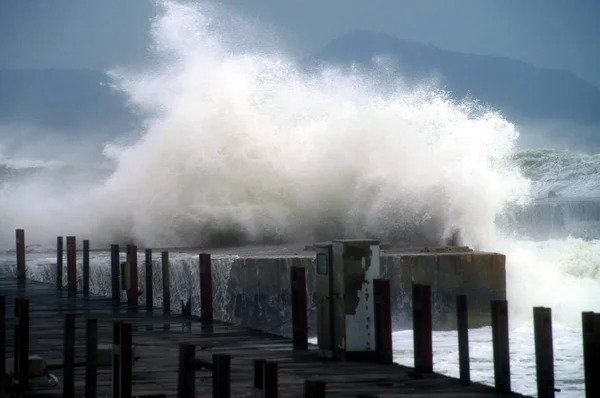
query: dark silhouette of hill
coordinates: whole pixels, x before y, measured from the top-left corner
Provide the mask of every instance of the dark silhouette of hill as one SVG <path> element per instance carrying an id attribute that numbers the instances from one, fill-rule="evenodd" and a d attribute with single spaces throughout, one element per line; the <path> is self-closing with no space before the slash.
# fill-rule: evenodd
<path id="1" fill-rule="evenodd" d="M 395 60 L 398 72 L 405 78 L 412 81 L 430 77 L 435 75 L 441 78 L 441 87 L 449 91 L 456 97 L 461 98 L 468 95 L 500 111 L 513 120 L 560 120 L 588 124 L 600 123 L 600 88 L 590 84 L 567 71 L 538 68 L 522 62 L 503 57 L 471 54 L 443 50 L 433 46 L 401 40 L 386 34 L 361 30 L 351 32 L 333 40 L 322 49 L 304 61 L 307 66 L 314 67 L 323 63 L 347 66 L 354 64 L 364 67 L 373 66 L 374 57 L 383 55 Z"/>

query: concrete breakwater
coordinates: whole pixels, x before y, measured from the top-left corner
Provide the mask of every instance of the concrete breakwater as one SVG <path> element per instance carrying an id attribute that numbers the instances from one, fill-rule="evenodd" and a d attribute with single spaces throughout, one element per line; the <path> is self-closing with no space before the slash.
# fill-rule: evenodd
<path id="1" fill-rule="evenodd" d="M 199 311 L 200 293 L 198 252 L 212 253 L 214 302 L 215 318 L 226 321 L 287 336 L 291 335 L 291 299 L 290 266 L 303 266 L 307 271 L 307 291 L 309 299 L 309 334 L 316 334 L 315 253 L 311 247 L 299 246 L 273 246 L 218 249 L 170 250 L 171 295 L 171 309 L 178 311 L 181 301 L 191 299 L 193 312 Z M 412 328 L 412 283 L 431 284 L 433 312 L 433 329 L 438 330 L 454 329 L 456 325 L 455 314 L 455 302 L 457 294 L 467 294 L 469 303 L 469 327 L 490 326 L 490 300 L 506 299 L 505 256 L 500 254 L 471 251 L 424 251 L 420 248 L 414 249 L 381 246 L 381 277 L 391 280 L 392 319 L 395 330 Z M 110 257 L 109 253 L 101 252 L 92 254 L 90 288 L 92 292 L 110 296 Z M 29 276 L 33 279 L 53 283 L 56 279 L 56 259 L 50 254 L 30 253 L 28 257 Z M 159 250 L 154 250 L 152 261 L 154 298 L 155 305 L 162 306 L 161 258 Z M 143 250 L 139 255 L 139 286 L 144 291 L 145 277 Z M 140 306 L 144 301 L 144 294 L 140 298 Z"/>

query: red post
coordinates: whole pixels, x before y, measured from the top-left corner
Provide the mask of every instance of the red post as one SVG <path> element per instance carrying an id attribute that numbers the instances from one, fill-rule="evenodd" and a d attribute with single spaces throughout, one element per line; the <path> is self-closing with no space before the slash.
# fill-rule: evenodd
<path id="1" fill-rule="evenodd" d="M 431 289 L 429 285 L 413 284 L 413 315 L 414 351 L 415 371 L 422 373 L 433 373 L 432 330 L 431 293 Z"/>
<path id="2" fill-rule="evenodd" d="M 291 289 L 293 336 L 293 346 L 294 350 L 308 350 L 308 316 L 306 286 L 306 272 L 304 267 L 293 266 L 290 270 L 291 276 Z"/>
<path id="3" fill-rule="evenodd" d="M 393 363 L 392 331 L 391 314 L 391 294 L 390 281 L 385 279 L 373 279 L 374 288 L 375 322 L 375 330 L 377 358 L 380 363 Z"/>
<path id="4" fill-rule="evenodd" d="M 208 253 L 201 253 L 199 256 L 200 278 L 201 300 L 201 320 L 211 322 L 213 321 L 213 297 L 211 255 Z"/>
<path id="5" fill-rule="evenodd" d="M 268 361 L 264 363 L 263 370 L 263 398 L 278 398 L 278 363 Z"/>
<path id="6" fill-rule="evenodd" d="M 133 311 L 137 311 L 139 302 L 138 299 L 139 294 L 138 281 L 138 268 L 137 249 L 137 245 L 127 245 L 127 262 L 130 268 L 130 285 L 127 292 L 128 302 L 129 309 Z"/>
<path id="7" fill-rule="evenodd" d="M 16 229 L 16 246 L 17 274 L 17 278 L 18 284 L 24 284 L 26 279 L 26 271 L 25 248 L 25 233 L 23 229 Z"/>
<path id="8" fill-rule="evenodd" d="M 74 236 L 69 236 L 66 238 L 67 248 L 67 266 L 68 288 L 68 292 L 72 294 L 77 292 L 77 268 L 76 237 Z"/>

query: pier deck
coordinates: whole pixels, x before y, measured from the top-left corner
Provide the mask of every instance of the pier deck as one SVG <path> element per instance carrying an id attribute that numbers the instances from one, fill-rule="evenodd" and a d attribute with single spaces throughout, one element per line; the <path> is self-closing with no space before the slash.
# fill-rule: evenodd
<path id="1" fill-rule="evenodd" d="M 64 314 L 76 313 L 76 362 L 85 362 L 85 318 L 98 318 L 99 343 L 112 343 L 112 321 L 129 321 L 133 326 L 133 340 L 138 358 L 133 367 L 133 395 L 164 393 L 175 398 L 177 386 L 178 342 L 196 344 L 196 356 L 210 361 L 213 353 L 231 354 L 231 391 L 233 397 L 243 397 L 252 392 L 253 378 L 252 359 L 263 359 L 279 362 L 278 384 L 281 397 L 303 397 L 303 382 L 307 379 L 319 379 L 327 382 L 327 397 L 355 397 L 359 394 L 371 394 L 381 397 L 489 397 L 500 396 L 493 388 L 474 383 L 467 387 L 461 386 L 458 380 L 437 374 L 415 376 L 411 368 L 398 365 L 383 365 L 363 363 L 334 363 L 322 360 L 318 357 L 315 346 L 311 346 L 307 352 L 293 352 L 291 339 L 214 321 L 212 330 L 203 330 L 201 321 L 194 317 L 184 317 L 180 315 L 163 316 L 161 309 L 151 314 L 140 307 L 137 313 L 128 312 L 125 304 L 119 312 L 113 311 L 110 299 L 91 295 L 87 299 L 81 296 L 69 297 L 66 291 L 57 291 L 55 286 L 27 280 L 26 287 L 19 287 L 15 278 L 0 275 L 0 294 L 6 297 L 7 358 L 12 358 L 13 343 L 14 301 L 15 297 L 27 297 L 30 301 L 30 354 L 42 356 L 49 364 L 62 364 Z M 111 397 L 111 367 L 98 367 L 98 397 Z M 212 376 L 211 372 L 197 371 L 196 376 L 197 396 L 205 397 L 212 396 Z M 75 374 L 77 396 L 83 396 L 85 367 L 78 367 Z M 63 386 L 59 385 L 48 390 L 60 395 Z M 51 372 L 62 381 L 62 371 L 56 370 Z M 32 387 L 38 384 L 32 380 Z"/>

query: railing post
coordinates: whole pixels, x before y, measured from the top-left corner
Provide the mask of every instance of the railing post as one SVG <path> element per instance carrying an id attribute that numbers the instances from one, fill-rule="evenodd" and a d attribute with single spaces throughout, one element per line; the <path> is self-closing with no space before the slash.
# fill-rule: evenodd
<path id="1" fill-rule="evenodd" d="M 495 300 L 491 302 L 492 322 L 493 353 L 494 359 L 494 374 L 496 390 L 501 393 L 509 393 L 511 390 L 510 367 L 509 340 L 508 311 L 507 300 Z"/>
<path id="2" fill-rule="evenodd" d="M 415 370 L 420 373 L 433 373 L 432 330 L 431 295 L 431 289 L 429 285 L 413 284 L 413 326 L 414 352 Z"/>
<path id="3" fill-rule="evenodd" d="M 468 314 L 467 295 L 458 295 L 456 298 L 457 323 L 459 356 L 459 371 L 461 384 L 466 385 L 470 384 L 470 361 L 469 350 L 468 327 Z"/>
<path id="4" fill-rule="evenodd" d="M 307 319 L 308 315 L 306 287 L 306 272 L 304 267 L 298 267 L 294 266 L 290 268 L 291 280 L 291 289 L 293 336 L 293 346 L 294 350 L 308 350 L 308 323 Z"/>
<path id="5" fill-rule="evenodd" d="M 374 316 L 375 326 L 375 331 L 377 358 L 378 362 L 388 364 L 393 363 L 393 350 L 392 335 L 391 312 L 391 294 L 390 281 L 385 279 L 373 279 L 374 308 L 375 312 Z"/>
<path id="6" fill-rule="evenodd" d="M 25 233 L 23 229 L 16 229 L 16 249 L 17 271 L 17 280 L 19 285 L 25 284 L 26 280 L 26 269 L 25 246 Z"/>
<path id="7" fill-rule="evenodd" d="M 120 299 L 121 295 L 120 290 L 120 250 L 118 244 L 111 244 L 111 284 L 112 302 L 114 307 L 120 307 Z"/>
<path id="8" fill-rule="evenodd" d="M 90 290 L 90 249 L 89 240 L 83 240 L 83 293 L 85 297 L 89 296 Z"/>
<path id="9" fill-rule="evenodd" d="M 555 398 L 554 383 L 554 364 L 553 347 L 552 326 L 551 309 L 543 307 L 534 307 L 533 311 L 534 321 L 535 350 L 538 398 Z"/>
<path id="10" fill-rule="evenodd" d="M 230 363 L 231 359 L 230 355 L 222 354 L 213 354 L 213 397 L 218 398 L 229 398 L 231 394 Z"/>
<path id="11" fill-rule="evenodd" d="M 256 398 L 263 398 L 264 382 L 264 366 L 267 360 L 261 359 L 253 359 L 254 386 L 253 391 L 253 396 Z"/>
<path id="12" fill-rule="evenodd" d="M 64 335 L 64 371 L 63 380 L 63 398 L 75 398 L 75 320 L 75 314 L 65 314 Z"/>
<path id="13" fill-rule="evenodd" d="M 63 263 L 64 249 L 64 242 L 62 236 L 57 236 L 57 254 L 56 277 L 56 285 L 58 290 L 61 290 L 63 287 L 63 277 L 64 267 Z"/>
<path id="14" fill-rule="evenodd" d="M 120 334 L 122 321 L 118 321 L 113 323 L 113 349 L 112 372 L 112 398 L 121 398 L 120 393 L 120 378 L 121 374 L 120 367 L 120 346 L 121 336 Z"/>
<path id="15" fill-rule="evenodd" d="M 170 306 L 171 302 L 170 295 L 170 275 L 169 254 L 168 250 L 161 253 L 162 277 L 162 287 L 163 311 L 164 315 L 169 315 L 171 311 Z"/>
<path id="16" fill-rule="evenodd" d="M 199 256 L 200 278 L 201 300 L 201 320 L 207 322 L 213 322 L 213 299 L 212 276 L 211 254 L 207 253 L 201 253 Z"/>
<path id="17" fill-rule="evenodd" d="M 1 321 L 0 330 L 0 375 L 6 375 L 6 296 L 0 296 L 0 323 Z"/>
<path id="18" fill-rule="evenodd" d="M 263 370 L 263 398 L 278 398 L 278 363 L 268 361 L 264 363 Z"/>
<path id="19" fill-rule="evenodd" d="M 582 312 L 582 319 L 583 351 L 584 367 L 585 389 L 586 398 L 595 398 L 600 396 L 600 379 L 598 376 L 600 372 L 600 314 L 596 314 L 592 312 Z"/>
<path id="20" fill-rule="evenodd" d="M 131 323 L 122 322 L 120 326 L 120 348 L 119 352 L 120 362 L 120 375 L 119 379 L 120 383 L 120 398 L 132 398 L 132 364 L 133 360 L 132 355 L 132 327 Z"/>
<path id="21" fill-rule="evenodd" d="M 130 284 L 127 291 L 128 303 L 129 309 L 133 312 L 137 312 L 139 303 L 138 298 L 139 293 L 138 282 L 138 271 L 137 250 L 137 246 L 131 244 L 127 246 L 127 263 L 130 268 L 129 272 L 130 278 Z"/>
<path id="22" fill-rule="evenodd" d="M 68 290 L 69 294 L 77 294 L 77 264 L 76 241 L 76 236 L 67 236 L 67 268 Z"/>
<path id="23" fill-rule="evenodd" d="M 153 270 L 152 253 L 152 249 L 145 249 L 145 276 L 146 304 L 146 308 L 147 312 L 153 312 Z"/>
<path id="24" fill-rule="evenodd" d="M 21 390 L 26 390 L 28 387 L 29 365 L 29 349 L 30 343 L 29 339 L 30 335 L 29 300 L 25 298 L 17 298 L 15 301 L 15 314 L 16 318 L 15 331 L 14 369 L 17 372 L 19 385 Z"/>
<path id="25" fill-rule="evenodd" d="M 178 384 L 177 398 L 182 398 L 195 397 L 195 367 L 192 362 L 195 357 L 195 345 L 187 343 L 179 343 Z"/>
<path id="26" fill-rule="evenodd" d="M 305 380 L 304 385 L 304 398 L 326 398 L 326 382 L 319 380 Z"/>
<path id="27" fill-rule="evenodd" d="M 85 398 L 97 398 L 97 363 L 98 355 L 97 357 L 98 334 L 98 324 L 97 319 L 86 319 L 86 369 L 85 392 Z"/>

